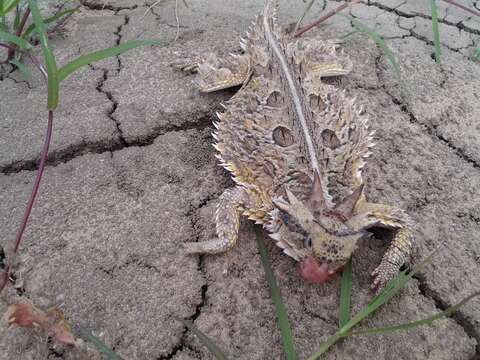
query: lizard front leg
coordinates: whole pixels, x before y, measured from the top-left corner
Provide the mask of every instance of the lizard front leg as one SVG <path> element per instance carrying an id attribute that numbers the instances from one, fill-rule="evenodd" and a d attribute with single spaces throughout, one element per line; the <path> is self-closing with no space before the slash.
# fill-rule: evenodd
<path id="1" fill-rule="evenodd" d="M 372 284 L 372 289 L 378 292 L 380 290 L 392 279 L 396 276 L 401 266 L 409 261 L 412 245 L 413 236 L 411 230 L 408 228 L 400 228 L 395 231 L 394 237 L 389 247 L 383 256 L 381 263 L 379 265 L 372 273 L 374 280 Z"/>
<path id="2" fill-rule="evenodd" d="M 394 231 L 393 238 L 378 267 L 373 271 L 372 275 L 374 278 L 372 289 L 378 292 L 397 274 L 401 266 L 409 261 L 413 240 L 412 229 L 412 222 L 408 215 L 402 210 L 388 205 L 371 203 L 363 201 L 358 204 L 355 210 L 354 216 L 347 222 L 348 226 L 355 229 L 366 229 L 374 227 L 382 227 L 390 229 Z"/>
<path id="3" fill-rule="evenodd" d="M 185 65 L 181 66 L 182 71 L 194 72 L 198 73 L 198 77 L 195 82 L 201 92 L 212 92 L 228 88 L 245 84 L 249 80 L 251 73 L 250 57 L 246 54 L 239 55 L 231 54 L 225 59 L 217 57 L 215 54 L 208 54 L 203 60 Z"/>
<path id="4" fill-rule="evenodd" d="M 188 243 L 184 244 L 185 250 L 188 254 L 200 254 L 204 253 L 215 254 L 224 252 L 232 248 L 237 241 L 240 221 L 241 209 L 248 199 L 248 195 L 242 187 L 238 186 L 232 189 L 228 189 L 223 192 L 219 199 L 216 211 L 216 230 L 218 238 L 211 240 L 202 242 Z"/>

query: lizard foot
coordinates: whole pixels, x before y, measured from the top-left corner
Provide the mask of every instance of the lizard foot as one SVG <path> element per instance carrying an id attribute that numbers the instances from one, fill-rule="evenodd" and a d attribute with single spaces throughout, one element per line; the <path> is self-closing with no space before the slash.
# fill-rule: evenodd
<path id="1" fill-rule="evenodd" d="M 213 239 L 213 240 L 197 242 L 191 242 L 183 244 L 184 251 L 188 254 L 216 254 L 223 253 L 232 248 L 235 242 L 230 242 L 225 240 L 217 239 Z"/>
<path id="2" fill-rule="evenodd" d="M 375 278 L 371 286 L 371 290 L 377 294 L 385 287 L 387 283 L 397 275 L 399 267 L 387 261 L 383 260 L 377 268 L 370 274 Z"/>
<path id="3" fill-rule="evenodd" d="M 193 74 L 198 73 L 199 62 L 195 61 L 188 61 L 185 59 L 175 62 L 171 63 L 170 66 L 176 70 L 179 71 L 186 73 Z"/>

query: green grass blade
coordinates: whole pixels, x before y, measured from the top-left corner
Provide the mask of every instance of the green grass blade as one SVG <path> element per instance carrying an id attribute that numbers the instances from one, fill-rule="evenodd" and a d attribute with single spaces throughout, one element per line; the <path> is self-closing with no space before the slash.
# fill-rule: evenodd
<path id="1" fill-rule="evenodd" d="M 2 17 L 4 16 L 15 8 L 15 7 L 19 2 L 21 0 L 0 0 L 0 17 Z"/>
<path id="2" fill-rule="evenodd" d="M 149 40 L 133 40 L 135 41 L 126 42 L 114 47 L 109 48 L 97 51 L 80 57 L 70 62 L 64 66 L 59 70 L 59 81 L 62 81 L 75 71 L 80 68 L 87 65 L 97 61 L 102 60 L 109 57 L 116 56 L 134 48 L 141 46 L 154 45 L 159 43 L 159 41 Z"/>
<path id="3" fill-rule="evenodd" d="M 31 44 L 30 44 L 24 39 L 20 37 L 16 36 L 4 31 L 0 30 L 0 40 L 3 40 L 11 43 L 15 45 L 19 48 L 23 50 L 27 50 L 32 48 Z"/>
<path id="4" fill-rule="evenodd" d="M 350 258 L 342 274 L 341 285 L 340 299 L 339 314 L 339 328 L 343 327 L 350 319 L 351 294 L 352 288 L 352 262 Z"/>
<path id="5" fill-rule="evenodd" d="M 255 227 L 256 239 L 261 259 L 264 269 L 267 281 L 270 288 L 271 296 L 275 309 L 280 329 L 284 351 L 286 355 L 286 360 L 292 360 L 296 359 L 292 332 L 284 305 L 269 261 L 266 248 L 263 242 L 261 233 L 259 227 Z"/>
<path id="6" fill-rule="evenodd" d="M 16 11 L 15 17 L 13 23 L 13 29 L 16 30 L 17 30 L 18 26 L 19 26 L 22 14 L 22 11 L 20 10 L 18 11 Z M 0 4 L 1 2 L 1 0 L 0 0 Z"/>
<path id="7" fill-rule="evenodd" d="M 354 18 L 341 14 L 338 15 L 343 16 L 350 20 L 355 29 L 371 38 L 377 45 L 382 51 L 387 59 L 390 63 L 393 68 L 394 72 L 401 87 L 402 95 L 407 95 L 406 86 L 403 80 L 400 67 L 393 52 L 387 45 L 382 37 L 373 29 L 372 29 L 358 20 Z"/>
<path id="8" fill-rule="evenodd" d="M 195 334 L 200 341 L 212 354 L 217 360 L 227 360 L 227 358 L 223 351 L 206 335 L 202 332 L 190 321 L 179 318 L 177 320 L 181 321 L 187 328 Z"/>
<path id="9" fill-rule="evenodd" d="M 352 31 L 351 31 L 345 34 L 340 36 L 339 38 L 342 40 L 346 39 L 351 36 L 359 32 L 357 31 L 359 30 L 354 30 Z"/>
<path id="10" fill-rule="evenodd" d="M 436 63 L 440 63 L 440 40 L 439 31 L 438 20 L 437 9 L 436 0 L 430 0 L 431 7 L 432 27 L 434 42 L 435 55 L 435 59 Z"/>
<path id="11" fill-rule="evenodd" d="M 25 79 L 25 80 L 30 81 L 34 80 L 33 79 L 33 76 L 31 72 L 26 65 L 22 63 L 16 59 L 13 59 L 9 62 L 13 65 L 19 70 Z"/>
<path id="12" fill-rule="evenodd" d="M 46 28 L 38 8 L 36 0 L 28 0 L 29 6 L 31 10 L 32 17 L 38 33 L 46 66 L 46 70 L 48 75 L 47 88 L 48 86 L 48 94 L 47 107 L 50 111 L 57 107 L 59 98 L 59 84 L 56 61 L 50 49 L 46 32 Z"/>
<path id="13" fill-rule="evenodd" d="M 96 337 L 89 331 L 79 326 L 75 326 L 74 333 L 79 337 L 87 341 L 91 342 L 98 351 L 102 354 L 104 359 L 109 360 L 123 360 L 119 356 L 104 344 L 101 340 Z"/>
<path id="14" fill-rule="evenodd" d="M 321 344 L 319 350 L 309 357 L 308 360 L 316 360 L 338 341 L 345 337 L 349 333 L 351 328 L 356 325 L 380 307 L 389 301 L 394 295 L 398 293 L 409 280 L 429 263 L 438 249 L 437 249 L 415 267 L 409 272 L 403 271 L 388 283 L 382 291 L 378 294 L 350 320 L 343 326 L 323 344 Z"/>
<path id="15" fill-rule="evenodd" d="M 78 11 L 78 7 L 74 9 L 70 9 L 59 12 L 56 14 L 46 19 L 42 22 L 46 25 L 54 22 L 58 20 L 64 16 L 71 14 Z M 36 29 L 35 24 L 31 24 L 24 32 L 22 35 L 22 38 L 26 39 L 35 33 L 36 33 Z"/>
<path id="16" fill-rule="evenodd" d="M 430 254 L 409 272 L 403 271 L 388 283 L 382 291 L 378 294 L 347 323 L 338 332 L 345 333 L 365 318 L 375 311 L 381 306 L 385 304 L 403 288 L 407 282 L 411 280 L 413 276 L 430 263 L 433 256 L 437 250 L 436 250 Z"/>
<path id="17" fill-rule="evenodd" d="M 480 47 L 478 47 L 474 49 L 471 56 L 471 60 L 475 62 L 479 60 L 480 58 Z"/>
<path id="18" fill-rule="evenodd" d="M 367 329 L 354 332 L 345 333 L 345 337 L 354 336 L 358 336 L 372 334 L 380 334 L 392 332 L 400 330 L 407 330 L 418 326 L 427 325 L 431 325 L 435 321 L 442 318 L 449 316 L 469 301 L 478 296 L 480 296 L 480 291 L 472 294 L 458 303 L 437 314 L 430 316 L 426 318 L 414 321 L 396 325 L 384 327 Z"/>

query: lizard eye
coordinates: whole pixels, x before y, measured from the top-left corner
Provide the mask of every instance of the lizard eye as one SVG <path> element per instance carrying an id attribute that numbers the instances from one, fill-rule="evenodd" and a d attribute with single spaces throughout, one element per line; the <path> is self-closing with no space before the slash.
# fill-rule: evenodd
<path id="1" fill-rule="evenodd" d="M 311 248 L 312 246 L 312 240 L 310 236 L 308 236 L 304 238 L 304 246 L 308 248 Z"/>

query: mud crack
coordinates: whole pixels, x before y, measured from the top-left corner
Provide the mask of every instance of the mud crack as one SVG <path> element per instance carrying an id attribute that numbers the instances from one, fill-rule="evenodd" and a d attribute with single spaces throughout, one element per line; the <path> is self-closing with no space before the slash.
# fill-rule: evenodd
<path id="1" fill-rule="evenodd" d="M 373 6 L 385 11 L 396 14 L 397 16 L 405 18 L 413 18 L 418 17 L 430 20 L 432 19 L 431 16 L 416 12 L 408 13 L 398 9 L 407 2 L 406 1 L 393 8 L 389 7 L 385 5 L 374 1 L 368 0 L 368 3 L 362 3 L 368 6 Z M 439 23 L 454 27 L 458 29 L 469 33 L 474 34 L 480 35 L 480 30 L 467 26 L 461 21 L 457 23 L 443 19 L 439 18 L 438 21 Z M 467 14 L 465 18 L 468 18 Z"/>
<path id="2" fill-rule="evenodd" d="M 461 327 L 469 337 L 475 339 L 477 343 L 475 348 L 476 350 L 475 354 L 471 360 L 476 360 L 480 359 L 480 331 L 475 326 L 461 310 L 460 310 L 453 313 L 450 317 L 453 320 Z M 429 287 L 425 278 L 422 274 L 418 274 L 413 277 L 419 282 L 419 289 L 422 295 L 427 298 L 431 299 L 434 303 L 436 308 L 444 312 L 452 304 L 449 304 L 434 290 Z"/>
<path id="3" fill-rule="evenodd" d="M 393 103 L 398 106 L 401 111 L 408 116 L 410 122 L 418 125 L 424 130 L 432 137 L 444 144 L 449 148 L 461 159 L 466 162 L 470 164 L 475 168 L 480 169 L 480 164 L 474 159 L 469 156 L 463 149 L 459 148 L 453 144 L 436 130 L 434 127 L 423 123 L 417 119 L 411 110 L 409 109 L 407 104 L 401 102 L 392 95 L 385 91 L 391 98 Z"/>
<path id="4" fill-rule="evenodd" d="M 198 259 L 197 268 L 202 275 L 206 283 L 202 285 L 200 290 L 201 294 L 201 300 L 196 306 L 193 314 L 184 320 L 194 323 L 201 313 L 201 312 L 207 301 L 208 284 L 206 278 L 206 273 L 204 267 L 204 255 L 199 255 Z M 177 353 L 187 349 L 193 352 L 197 352 L 188 342 L 187 336 L 189 329 L 185 326 L 178 342 L 169 353 L 156 359 L 158 360 L 171 360 Z M 198 206 L 194 207 L 192 206 L 186 213 L 186 215 L 190 220 L 191 227 L 194 232 L 194 241 L 197 242 L 200 240 L 200 236 L 199 232 L 195 230 L 198 222 L 198 213 L 201 208 L 207 205 L 210 200 L 210 196 L 202 201 Z"/>
<path id="5" fill-rule="evenodd" d="M 476 169 L 480 169 L 480 164 L 466 153 L 463 149 L 459 148 L 450 142 L 449 140 L 439 133 L 435 127 L 428 125 L 419 120 L 411 110 L 408 105 L 408 104 L 398 99 L 386 89 L 386 85 L 381 81 L 378 81 L 382 84 L 381 86 L 382 90 L 389 96 L 393 104 L 397 106 L 408 118 L 411 123 L 421 127 L 421 129 L 433 138 L 438 141 L 438 140 L 454 152 L 457 157 L 470 164 Z M 375 63 L 377 76 L 380 80 L 380 63 L 383 56 L 381 53 L 375 58 Z M 445 78 L 442 81 L 441 86 L 445 85 L 446 77 L 445 71 L 441 71 Z"/>
<path id="6" fill-rule="evenodd" d="M 52 167 L 58 166 L 59 164 L 66 163 L 76 158 L 90 153 L 95 154 L 102 154 L 106 152 L 112 153 L 118 151 L 131 147 L 144 147 L 152 145 L 157 138 L 170 132 L 179 132 L 191 130 L 202 130 L 211 127 L 213 114 L 209 113 L 203 114 L 192 115 L 192 121 L 181 125 L 171 124 L 153 129 L 150 133 L 128 141 L 122 142 L 119 138 L 113 139 L 103 139 L 98 141 L 84 142 L 73 144 L 63 149 L 56 150 L 49 152 L 47 166 Z M 34 159 L 15 161 L 0 167 L 0 174 L 9 175 L 18 173 L 22 171 L 34 171 L 38 170 L 39 158 Z"/>
<path id="7" fill-rule="evenodd" d="M 138 5 L 134 5 L 129 7 L 127 6 L 115 6 L 108 4 L 104 3 L 104 4 L 86 0 L 80 0 L 80 3 L 87 8 L 91 10 L 108 10 L 116 12 L 116 13 L 122 10 L 132 10 L 138 8 Z"/>

